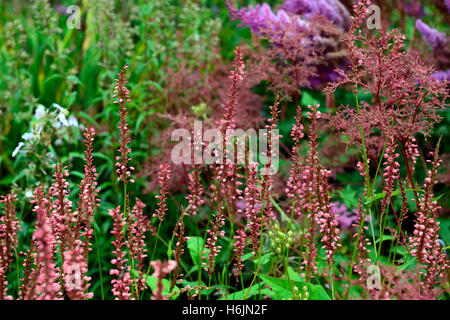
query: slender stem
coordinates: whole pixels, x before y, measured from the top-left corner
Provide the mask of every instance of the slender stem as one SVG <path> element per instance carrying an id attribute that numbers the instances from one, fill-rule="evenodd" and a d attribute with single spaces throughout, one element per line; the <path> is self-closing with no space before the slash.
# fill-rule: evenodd
<path id="1" fill-rule="evenodd" d="M 153 261 L 157 246 L 159 237 L 160 230 L 161 224 L 160 222 L 158 225 L 156 238 L 155 241 L 154 247 L 152 252 L 151 261 Z"/>
<path id="2" fill-rule="evenodd" d="M 353 268 L 354 260 L 356 256 L 356 253 L 362 231 L 363 223 L 365 221 L 366 213 L 367 215 L 367 210 L 365 210 L 362 220 L 358 229 L 358 233 L 356 241 L 356 245 L 353 251 L 348 276 L 348 286 L 345 298 L 347 301 L 348 297 L 350 288 L 352 277 Z"/>
<path id="3" fill-rule="evenodd" d="M 104 289 L 103 285 L 102 268 L 100 254 L 100 252 L 98 242 L 97 232 L 95 226 L 95 220 L 94 223 L 94 236 L 96 244 L 97 257 L 99 268 L 100 283 L 101 289 L 101 297 L 103 301 L 104 299 Z"/>

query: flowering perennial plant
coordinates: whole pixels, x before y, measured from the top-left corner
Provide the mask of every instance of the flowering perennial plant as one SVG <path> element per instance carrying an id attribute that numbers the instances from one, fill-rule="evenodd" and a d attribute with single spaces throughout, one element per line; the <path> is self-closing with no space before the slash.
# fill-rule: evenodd
<path id="1" fill-rule="evenodd" d="M 415 26 L 434 53 L 433 59 L 424 60 L 415 54 L 421 39 L 407 39 L 401 31 L 388 29 L 389 13 L 383 12 L 383 28 L 372 31 L 367 23 L 370 0 L 356 1 L 351 18 L 345 0 L 285 0 L 276 10 L 264 3 L 237 10 L 231 0 L 216 9 L 249 27 L 256 39 L 253 46 L 240 47 L 227 42 L 226 32 L 208 42 L 194 32 L 203 28 L 183 25 L 201 21 L 184 15 L 176 23 L 164 16 L 163 1 L 148 5 L 141 13 L 125 7 L 132 18 L 114 22 L 113 26 L 137 27 L 132 37 L 114 33 L 110 47 L 125 43 L 123 50 L 136 50 L 136 56 L 127 53 L 131 71 L 126 64 L 119 70 L 113 93 L 114 104 L 99 101 L 111 93 L 91 91 L 86 79 L 99 72 L 85 69 L 77 77 L 64 73 L 68 81 L 79 84 L 79 91 L 50 90 L 46 81 L 33 74 L 33 93 L 46 92 L 17 108 L 25 120 L 33 120 L 25 133 L 17 131 L 13 96 L 0 94 L 0 175 L 0 291 L 0 300 L 70 300 L 107 299 L 127 300 L 276 299 L 296 300 L 327 299 L 448 299 L 448 163 L 449 147 L 442 142 L 447 135 L 449 82 L 434 71 L 446 73 L 444 56 L 449 44 L 447 35 L 422 22 L 429 8 L 411 0 L 397 5 L 401 16 L 410 14 Z M 170 130 L 181 129 L 191 135 L 183 151 L 189 152 L 190 163 L 178 163 L 168 156 Z M 110 66 L 115 56 L 105 51 L 109 47 L 97 39 L 92 14 L 99 13 L 99 5 L 89 5 L 86 31 L 100 47 L 101 66 Z M 35 40 L 14 39 L 14 22 L 4 27 L 13 40 L 0 38 L 6 55 L 27 43 L 34 49 Z M 162 42 L 166 36 L 181 43 L 171 43 L 167 52 L 150 37 L 140 44 L 142 27 Z M 54 69 L 63 68 L 67 60 L 57 47 L 44 61 L 53 60 Z M 188 0 L 183 13 L 210 14 L 196 2 Z M 253 136 L 238 137 L 238 129 L 261 130 L 256 138 L 258 153 L 253 150 Z M 46 12 L 52 26 L 56 26 L 49 1 L 38 1 L 36 7 Z M 6 71 L 20 72 L 25 62 L 14 61 L 4 66 L 2 53 L 0 64 Z M 54 103 L 54 113 L 36 102 L 67 101 L 66 109 Z M 111 113 L 117 117 L 118 140 L 109 132 Z M 0 79 L 0 93 L 5 88 L 20 96 L 23 92 Z M 101 20 L 118 16 L 107 1 L 99 1 L 108 8 Z M 51 40 L 54 30 L 45 24 L 36 29 Z M 203 141 L 212 128 L 219 138 L 207 146 Z M 135 103 L 129 109 L 128 73 Z M 196 62 L 194 58 L 207 49 L 207 61 Z M 161 21 L 169 30 L 153 30 Z M 148 62 L 152 71 L 147 74 L 141 60 Z M 66 147 L 59 133 L 74 143 Z M 84 146 L 84 154 L 71 149 L 78 145 Z M 228 54 L 234 54 L 233 62 L 225 63 Z M 205 152 L 212 162 L 202 164 Z M 394 5 L 388 1 L 379 4 L 385 8 Z M 170 30 L 173 25 L 182 26 L 182 30 Z M 26 158 L 34 151 L 37 160 Z M 438 10 L 447 10 L 442 0 Z M 93 106 L 85 113 L 83 105 Z M 19 174 L 24 165 L 31 167 Z M 44 48 L 55 46 L 52 40 Z M 148 17 L 144 24 L 138 19 Z"/>

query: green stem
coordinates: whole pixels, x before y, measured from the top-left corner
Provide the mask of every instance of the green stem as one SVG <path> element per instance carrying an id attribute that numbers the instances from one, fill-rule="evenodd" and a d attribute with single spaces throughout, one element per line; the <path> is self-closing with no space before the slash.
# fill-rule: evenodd
<path id="1" fill-rule="evenodd" d="M 101 289 L 101 297 L 103 301 L 104 299 L 104 289 L 103 285 L 102 268 L 100 254 L 100 252 L 98 242 L 97 232 L 94 224 L 94 236 L 96 245 L 97 257 L 99 268 L 100 283 Z M 95 220 L 94 223 L 95 225 Z"/>

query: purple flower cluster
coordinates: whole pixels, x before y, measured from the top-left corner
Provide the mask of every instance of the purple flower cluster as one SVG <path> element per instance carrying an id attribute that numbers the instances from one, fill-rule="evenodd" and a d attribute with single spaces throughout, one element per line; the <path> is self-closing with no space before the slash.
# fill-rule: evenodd
<path id="1" fill-rule="evenodd" d="M 286 0 L 279 10 L 275 13 L 267 3 L 253 5 L 239 9 L 235 8 L 230 0 L 227 0 L 227 7 L 232 20 L 241 20 L 239 27 L 249 27 L 254 34 L 261 36 L 269 36 L 271 42 L 277 46 L 282 46 L 278 40 L 281 35 L 296 33 L 301 38 L 300 42 L 304 47 L 313 46 L 323 47 L 325 55 L 333 56 L 329 51 L 338 52 L 338 39 L 324 39 L 318 36 L 308 35 L 308 31 L 317 27 L 317 19 L 321 18 L 329 21 L 330 25 L 334 25 L 339 32 L 343 32 L 347 31 L 350 25 L 351 16 L 343 4 L 336 0 Z M 317 69 L 317 76 L 308 77 L 309 87 L 316 88 L 324 83 L 336 81 L 340 76 L 334 69 L 343 67 L 343 61 L 339 61 L 338 55 L 334 55 L 336 59 L 327 58 L 314 64 Z"/>
<path id="2" fill-rule="evenodd" d="M 415 26 L 422 36 L 422 37 L 434 50 L 439 49 L 445 47 L 448 43 L 448 39 L 445 33 L 444 32 L 440 32 L 424 23 L 421 19 L 417 19 L 419 20 L 416 20 Z"/>
<path id="3" fill-rule="evenodd" d="M 357 220 L 357 216 L 352 212 L 349 211 L 345 205 L 345 204 L 338 202 L 332 202 L 332 206 L 331 209 L 333 214 L 337 216 L 337 220 L 339 223 L 339 228 L 343 230 L 348 230 L 352 227 L 353 222 Z"/>
<path id="4" fill-rule="evenodd" d="M 254 34 L 261 34 L 261 30 L 280 25 L 295 23 L 301 28 L 306 27 L 306 22 L 298 17 L 291 17 L 282 9 L 275 14 L 267 3 L 259 4 L 254 6 L 250 5 L 249 7 L 240 9 L 240 10 L 233 7 L 229 0 L 227 3 L 227 7 L 232 19 L 241 21 L 240 27 L 248 26 Z"/>
<path id="5" fill-rule="evenodd" d="M 450 81 L 450 69 L 446 70 L 441 70 L 434 72 L 431 76 L 438 82 L 446 81 Z"/>
<path id="6" fill-rule="evenodd" d="M 296 15 L 302 15 L 305 20 L 310 21 L 317 15 L 321 15 L 334 23 L 338 27 L 344 30 L 348 30 L 350 19 L 350 15 L 348 11 L 342 3 L 337 0 L 285 0 L 282 9 Z"/>
<path id="7" fill-rule="evenodd" d="M 445 57 L 448 56 L 448 46 L 450 42 L 449 39 L 450 39 L 444 32 L 440 32 L 426 24 L 420 19 L 418 19 L 415 24 L 416 28 L 420 33 L 422 37 L 427 44 L 431 46 L 434 51 L 435 57 L 440 55 Z M 439 70 L 435 72 L 431 75 L 437 82 L 441 82 L 450 80 L 450 70 L 445 68 L 449 65 L 437 63 L 439 67 L 445 70 Z M 450 5 L 449 0 L 447 0 L 445 4 Z M 444 61 L 448 61 L 446 58 Z"/>

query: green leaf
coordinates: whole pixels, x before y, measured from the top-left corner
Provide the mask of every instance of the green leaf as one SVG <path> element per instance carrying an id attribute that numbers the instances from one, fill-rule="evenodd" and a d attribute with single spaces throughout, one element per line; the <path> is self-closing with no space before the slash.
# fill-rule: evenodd
<path id="1" fill-rule="evenodd" d="M 159 279 L 153 276 L 147 276 L 146 278 L 146 282 L 152 291 L 155 291 L 157 287 L 158 280 Z M 169 295 L 170 293 L 170 281 L 166 279 L 162 279 L 163 288 L 162 295 L 165 296 Z M 174 292 L 179 290 L 180 289 L 176 286 L 174 286 L 173 291 Z M 177 298 L 179 294 L 175 294 L 171 299 L 175 299 Z"/>
<path id="2" fill-rule="evenodd" d="M 264 265 L 269 262 L 271 257 L 272 253 L 268 253 L 264 255 L 261 258 L 261 265 Z"/>
<path id="3" fill-rule="evenodd" d="M 263 283 L 261 282 L 254 285 L 250 288 L 246 288 L 242 290 L 234 292 L 229 294 L 227 298 L 232 300 L 244 300 L 244 297 L 249 298 L 253 296 L 257 295 L 261 293 L 263 295 L 270 295 L 271 291 L 272 290 L 263 287 Z M 225 300 L 227 299 L 223 297 L 218 300 Z"/>
<path id="4" fill-rule="evenodd" d="M 391 235 L 384 235 L 382 238 L 383 241 L 392 240 L 393 240 L 396 238 Z M 375 242 L 376 245 L 380 240 L 380 238 L 378 238 Z"/>
<path id="5" fill-rule="evenodd" d="M 323 287 L 323 286 L 317 284 L 307 283 L 306 285 L 308 288 L 309 296 L 309 300 L 331 300 L 331 299 Z"/>
<path id="6" fill-rule="evenodd" d="M 291 286 L 287 279 L 275 278 L 264 275 L 261 275 L 261 279 L 273 290 L 272 294 L 266 294 L 275 299 L 288 299 L 292 298 Z M 309 294 L 309 300 L 331 300 L 331 299 L 325 290 L 321 285 L 309 283 L 305 283 L 300 281 L 292 281 L 292 285 L 294 285 L 301 290 L 306 284 Z M 287 269 L 290 271 L 289 275 L 293 275 L 292 279 L 301 279 L 301 276 L 295 273 L 295 271 Z"/>
<path id="7" fill-rule="evenodd" d="M 382 193 L 378 193 L 376 194 L 372 197 L 367 200 L 367 201 L 363 204 L 368 205 L 379 199 L 383 198 L 387 195 L 383 192 Z M 402 192 L 400 191 L 402 190 L 398 189 L 394 191 L 391 196 L 392 197 L 396 196 Z M 412 191 L 416 191 L 420 192 L 423 190 L 417 189 L 405 189 L 405 192 Z"/>
<path id="8" fill-rule="evenodd" d="M 209 249 L 205 248 L 204 247 L 204 241 L 202 237 L 192 237 L 191 235 L 187 241 L 187 246 L 189 250 L 190 255 L 193 261 L 198 268 L 201 268 L 201 263 L 202 251 L 204 250 L 208 252 L 209 252 Z"/>
<path id="9" fill-rule="evenodd" d="M 252 252 L 250 252 L 248 253 L 243 255 L 241 259 L 243 261 L 245 261 L 255 256 L 254 255 Z"/>
<path id="10" fill-rule="evenodd" d="M 263 280 L 265 284 L 269 286 L 272 290 L 269 296 L 275 299 L 289 299 L 292 297 L 292 293 L 288 282 L 286 279 L 275 278 L 264 275 L 260 275 L 261 279 Z"/>
<path id="11" fill-rule="evenodd" d="M 397 272 L 400 270 L 411 270 L 416 265 L 417 261 L 415 257 L 409 256 L 407 261 L 403 264 L 399 266 Z"/>

